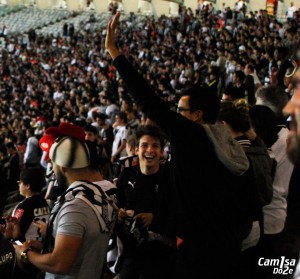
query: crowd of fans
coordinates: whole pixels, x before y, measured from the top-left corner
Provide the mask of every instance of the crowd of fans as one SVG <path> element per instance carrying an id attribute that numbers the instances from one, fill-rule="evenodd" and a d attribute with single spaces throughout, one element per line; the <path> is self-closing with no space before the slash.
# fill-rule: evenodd
<path id="1" fill-rule="evenodd" d="M 117 179 L 123 168 L 138 164 L 134 153 L 136 132 L 139 126 L 152 122 L 140 110 L 141 104 L 137 104 L 125 82 L 113 65 L 111 57 L 105 48 L 106 29 L 90 32 L 94 22 L 93 18 L 83 24 L 81 30 L 74 30 L 74 26 L 65 24 L 60 35 L 37 35 L 33 29 L 29 34 L 10 35 L 8 30 L 7 34 L 2 34 L 0 96 L 1 131 L 0 136 L 0 174 L 1 178 L 0 213 L 5 205 L 7 193 L 18 189 L 18 181 L 22 170 L 41 167 L 45 170 L 50 168 L 45 154 L 39 146 L 39 141 L 48 127 L 53 126 L 58 127 L 60 123 L 72 123 L 84 129 L 87 141 L 96 142 L 102 176 L 109 181 Z M 116 37 L 118 47 L 125 55 L 159 97 L 174 110 L 186 116 L 188 109 L 178 105 L 186 99 L 181 99 L 187 89 L 198 87 L 207 87 L 216 92 L 219 101 L 236 105 L 238 101 L 245 107 L 260 104 L 269 106 L 275 125 L 288 125 L 281 111 L 288 101 L 293 95 L 299 81 L 293 78 L 300 64 L 300 12 L 296 10 L 286 23 L 281 22 L 263 10 L 246 14 L 244 6 L 234 10 L 224 5 L 222 10 L 217 11 L 211 5 L 204 7 L 200 6 L 196 13 L 181 6 L 178 17 L 146 17 L 141 23 L 133 13 L 120 22 Z M 283 229 L 286 213 L 279 213 L 282 226 L 270 229 L 267 235 L 276 235 L 272 238 L 265 238 L 261 249 L 273 249 L 274 240 Z M 292 165 L 286 166 L 288 174 L 277 165 L 276 169 L 278 173 L 285 172 L 286 178 L 285 185 L 279 189 L 278 197 L 285 205 L 282 210 L 286 211 L 286 197 Z M 59 194 L 53 173 L 48 170 L 47 175 L 48 190 L 44 197 L 54 200 Z M 268 148 L 273 148 L 277 142 L 278 154 L 282 153 L 284 144 L 278 147 L 277 137 L 268 142 L 257 125 L 254 129 Z M 252 235 L 243 243 L 243 247 L 256 245 L 258 226 L 253 226 Z M 239 136 L 238 132 L 247 132 L 233 129 L 231 121 L 237 121 L 227 115 L 220 117 L 219 121 L 225 121 L 232 129 L 233 137 Z M 172 148 L 164 150 L 165 161 L 172 160 Z M 251 116 L 253 124 L 260 109 L 254 109 Z M 245 261 L 253 258 L 251 253 L 244 253 Z M 272 209 L 272 202 L 264 213 L 266 217 Z M 277 135 L 282 127 L 273 129 Z M 282 159 L 273 154 L 277 163 Z M 238 111 L 240 118 L 245 114 Z"/>

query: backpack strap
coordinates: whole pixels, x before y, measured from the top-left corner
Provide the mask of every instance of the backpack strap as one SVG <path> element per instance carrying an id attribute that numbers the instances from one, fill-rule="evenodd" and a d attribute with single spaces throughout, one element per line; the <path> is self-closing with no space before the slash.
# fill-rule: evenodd
<path id="1" fill-rule="evenodd" d="M 82 184 L 77 186 L 75 191 L 72 192 L 76 199 L 80 199 L 90 206 L 93 210 L 99 222 L 102 232 L 111 232 L 114 222 L 117 210 L 113 207 L 114 203 L 110 197 L 105 197 L 105 192 L 101 189 L 104 193 L 100 195 L 102 200 L 100 201 L 95 198 L 95 194 L 93 190 L 88 187 L 87 185 Z M 111 204 L 111 209 L 107 206 Z"/>
<path id="2" fill-rule="evenodd" d="M 92 185 L 94 187 L 100 192 L 102 200 L 101 202 L 95 199 L 95 192 L 90 188 L 84 184 L 80 184 L 71 189 L 67 189 L 61 196 L 57 202 L 53 210 L 50 215 L 49 221 L 46 232 L 46 235 L 42 251 L 43 254 L 49 252 L 53 249 L 54 245 L 54 239 L 52 235 L 54 221 L 56 217 L 64 203 L 68 202 L 76 198 L 83 200 L 86 203 L 92 208 L 96 215 L 102 232 L 109 232 L 112 228 L 113 218 L 110 220 L 109 225 L 105 221 L 96 207 L 97 206 L 99 207 L 108 204 L 112 206 L 114 212 L 111 212 L 111 214 L 116 215 L 118 211 L 118 208 L 115 202 L 104 192 L 100 186 L 94 183 L 87 181 L 82 180 L 81 182 Z M 72 192 L 72 196 L 70 199 L 66 199 L 68 193 Z M 108 213 L 103 213 L 107 216 L 108 216 Z"/>
<path id="3" fill-rule="evenodd" d="M 63 204 L 66 202 L 66 195 L 74 189 L 67 189 L 60 197 L 56 203 L 52 211 L 51 212 L 48 224 L 46 231 L 46 234 L 43 246 L 42 253 L 43 254 L 50 252 L 53 249 L 54 245 L 54 239 L 52 235 L 54 221 Z"/>
<path id="4" fill-rule="evenodd" d="M 96 188 L 98 189 L 98 190 L 101 194 L 103 199 L 112 206 L 115 210 L 119 210 L 118 206 L 116 204 L 112 199 L 110 196 L 109 197 L 105 191 L 103 191 L 103 190 L 100 186 L 92 182 L 87 181 L 83 180 L 79 180 L 82 182 L 92 185 Z"/>

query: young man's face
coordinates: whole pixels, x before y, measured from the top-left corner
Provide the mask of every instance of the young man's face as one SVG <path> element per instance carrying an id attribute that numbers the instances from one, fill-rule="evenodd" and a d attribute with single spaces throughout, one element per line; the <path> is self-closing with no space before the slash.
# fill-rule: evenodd
<path id="1" fill-rule="evenodd" d="M 162 158 L 163 152 L 162 147 L 159 140 L 153 137 L 148 135 L 143 135 L 145 136 L 142 136 L 139 142 L 139 146 L 136 149 L 136 154 L 137 154 L 139 158 L 139 162 L 141 167 L 150 167 L 159 168 L 159 163 L 161 156 Z"/>
<path id="2" fill-rule="evenodd" d="M 96 136 L 93 132 L 87 131 L 85 131 L 85 139 L 86 141 L 95 142 L 97 138 L 97 134 Z"/>
<path id="3" fill-rule="evenodd" d="M 19 187 L 19 194 L 22 196 L 26 197 L 27 193 L 28 193 L 28 189 L 27 185 L 24 184 L 23 181 L 18 181 Z"/>

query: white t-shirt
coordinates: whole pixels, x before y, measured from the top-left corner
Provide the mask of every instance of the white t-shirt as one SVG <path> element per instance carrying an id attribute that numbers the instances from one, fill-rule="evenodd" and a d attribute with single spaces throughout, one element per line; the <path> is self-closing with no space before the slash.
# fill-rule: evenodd
<path id="1" fill-rule="evenodd" d="M 82 237 L 82 244 L 79 253 L 74 262 L 71 269 L 68 274 L 62 275 L 47 273 L 45 279 L 77 279 L 96 278 L 102 271 L 103 265 L 106 259 L 106 255 L 109 239 L 111 234 L 102 232 L 96 215 L 91 207 L 85 202 L 76 198 L 64 204 L 63 204 L 53 223 L 53 238 L 58 234 L 71 236 Z M 115 187 L 111 182 L 104 180 L 95 183 L 102 188 L 105 192 Z M 73 187 L 77 184 L 83 184 L 81 182 L 76 181 L 69 186 L 69 188 Z"/>
<path id="2" fill-rule="evenodd" d="M 112 156 L 114 156 L 122 142 L 122 140 L 126 140 L 127 134 L 128 130 L 127 132 L 126 126 L 118 126 L 116 129 L 117 131 L 115 135 L 115 137 L 112 148 Z M 122 153 L 121 151 L 120 157 L 125 156 L 126 156 L 126 152 L 125 147 Z"/>
<path id="3" fill-rule="evenodd" d="M 293 18 L 293 15 L 296 10 L 297 12 L 297 8 L 294 6 L 290 6 L 287 10 L 287 18 Z"/>

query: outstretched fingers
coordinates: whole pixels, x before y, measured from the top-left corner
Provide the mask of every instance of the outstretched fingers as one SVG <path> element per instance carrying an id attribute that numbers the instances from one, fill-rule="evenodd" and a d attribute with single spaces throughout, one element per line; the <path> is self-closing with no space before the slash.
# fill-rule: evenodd
<path id="1" fill-rule="evenodd" d="M 112 58 L 113 59 L 114 59 L 121 54 L 117 47 L 115 41 L 115 31 L 121 14 L 119 11 L 113 18 L 113 19 L 109 21 L 107 28 L 107 32 L 105 42 L 105 46 L 109 53 Z"/>
<path id="2" fill-rule="evenodd" d="M 117 12 L 112 21 L 111 26 L 112 30 L 115 30 L 117 25 L 119 21 L 120 15 L 121 17 L 121 12 Z"/>
<path id="3" fill-rule="evenodd" d="M 107 31 L 111 34 L 113 34 L 115 32 L 117 25 L 119 21 L 120 15 L 121 17 L 121 12 L 118 12 L 113 18 L 113 19 L 109 21 L 108 25 L 108 29 Z"/>

